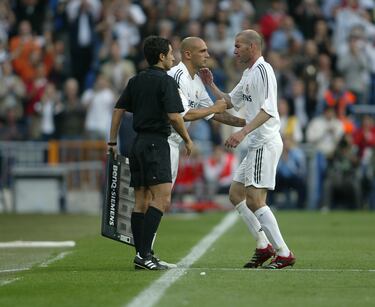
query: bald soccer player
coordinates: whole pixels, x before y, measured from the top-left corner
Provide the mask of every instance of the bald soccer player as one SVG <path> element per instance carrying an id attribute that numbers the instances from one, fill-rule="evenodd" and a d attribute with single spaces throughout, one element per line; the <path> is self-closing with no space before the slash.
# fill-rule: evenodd
<path id="1" fill-rule="evenodd" d="M 267 260 L 271 259 L 270 263 L 263 267 L 270 269 L 279 269 L 294 265 L 296 259 L 294 255 L 289 249 L 282 236 L 275 217 L 270 208 L 266 205 L 267 191 L 275 188 L 276 168 L 282 152 L 283 145 L 280 133 L 280 120 L 277 107 L 277 83 L 273 69 L 270 64 L 265 61 L 262 55 L 263 39 L 255 30 L 246 30 L 236 34 L 234 54 L 237 60 L 243 65 L 247 67 L 244 71 L 241 80 L 229 94 L 221 92 L 214 83 L 211 72 L 205 69 L 200 76 L 216 97 L 220 97 L 225 99 L 229 107 L 233 107 L 237 110 L 244 106 L 246 110 L 246 125 L 239 131 L 231 135 L 226 141 L 226 146 L 230 148 L 236 148 L 245 138 L 248 146 L 248 152 L 235 174 L 229 193 L 230 200 L 240 214 L 256 241 L 256 247 L 255 252 L 249 262 L 243 267 L 250 268 L 256 268 L 263 265 Z"/>

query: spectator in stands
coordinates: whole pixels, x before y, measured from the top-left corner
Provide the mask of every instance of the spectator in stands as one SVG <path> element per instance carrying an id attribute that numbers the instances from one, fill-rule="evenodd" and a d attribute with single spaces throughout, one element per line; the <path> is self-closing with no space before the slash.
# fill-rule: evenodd
<path id="1" fill-rule="evenodd" d="M 101 2 L 98 0 L 70 0 L 66 7 L 66 12 L 69 23 L 70 45 L 70 53 L 73 77 L 78 80 L 81 91 L 86 88 L 86 78 L 93 64 L 96 42 L 95 23 L 99 20 L 102 6 Z"/>
<path id="2" fill-rule="evenodd" d="M 59 98 L 54 83 L 48 83 L 42 96 L 40 101 L 35 104 L 35 109 L 39 117 L 39 127 L 40 139 L 43 141 L 48 141 L 55 138 L 55 125 L 54 120 L 55 114 L 60 110 L 56 110 L 59 104 Z"/>
<path id="3" fill-rule="evenodd" d="M 282 208 L 293 208 L 304 209 L 306 200 L 306 180 L 307 174 L 305 153 L 294 142 L 292 135 L 284 134 L 283 139 L 284 144 L 281 157 L 277 167 L 276 178 L 276 184 L 274 192 L 271 194 L 270 201 L 271 205 L 275 201 L 274 194 L 277 193 L 284 193 L 286 197 L 285 202 L 281 204 Z M 297 193 L 297 202 L 292 202 L 291 193 L 294 189 Z"/>
<path id="4" fill-rule="evenodd" d="M 64 40 L 58 39 L 51 43 L 54 45 L 50 48 L 53 50 L 53 61 L 51 69 L 48 73 L 48 78 L 50 82 L 54 83 L 57 89 L 62 90 L 65 81 L 70 74 L 71 76 L 70 62 L 65 49 L 65 45 Z"/>
<path id="5" fill-rule="evenodd" d="M 283 97 L 289 99 L 292 95 L 292 84 L 296 77 L 291 67 L 291 59 L 288 58 L 281 55 L 280 53 L 269 50 L 267 57 L 274 70 L 278 85 L 278 97 Z"/>
<path id="6" fill-rule="evenodd" d="M 12 60 L 12 64 L 16 73 L 20 75 L 20 76 L 24 82 L 32 82 L 35 75 L 35 65 L 36 57 L 41 60 L 44 58 L 40 55 L 41 51 L 41 47 L 37 40 L 34 36 L 32 32 L 32 27 L 28 21 L 24 20 L 25 21 L 20 22 L 18 29 L 18 35 L 11 38 L 9 48 Z"/>
<path id="7" fill-rule="evenodd" d="M 21 120 L 17 118 L 17 110 L 12 107 L 7 107 L 4 111 L 4 118 L 1 118 L 0 123 L 0 141 L 21 141 L 26 140 L 26 135 L 27 137 L 25 126 Z"/>
<path id="8" fill-rule="evenodd" d="M 3 42 L 7 42 L 9 37 L 9 34 L 16 21 L 16 19 L 14 13 L 12 9 L 9 1 L 1 1 L 0 4 L 0 40 L 3 44 Z"/>
<path id="9" fill-rule="evenodd" d="M 274 32 L 272 34 L 270 41 L 270 48 L 275 51 L 283 53 L 287 53 L 292 44 L 296 44 L 296 46 L 301 46 L 304 40 L 302 33 L 300 31 L 295 25 L 293 18 L 289 15 L 284 16 L 278 29 Z"/>
<path id="10" fill-rule="evenodd" d="M 108 133 L 109 133 L 111 124 L 112 112 L 115 102 L 116 97 L 110 87 L 107 79 L 102 75 L 98 75 L 93 89 L 89 89 L 84 92 L 82 98 L 82 103 L 86 106 L 86 110 L 85 131 L 87 138 L 95 140 L 108 140 Z"/>
<path id="11" fill-rule="evenodd" d="M 223 194 L 228 194 L 231 183 L 232 182 L 234 173 L 238 166 L 238 161 L 236 157 L 233 152 L 226 151 L 222 145 L 219 144 L 214 146 L 212 153 L 205 161 L 203 165 L 204 175 L 205 181 L 206 179 L 208 199 L 212 201 L 214 197 L 214 195 L 218 193 Z"/>
<path id="12" fill-rule="evenodd" d="M 361 125 L 354 131 L 353 138 L 353 142 L 357 149 L 357 154 L 360 161 L 361 169 L 360 168 L 361 182 L 362 192 L 364 201 L 368 202 L 371 195 L 375 193 L 374 185 L 375 181 L 374 170 L 375 172 L 374 163 L 375 133 L 375 129 L 374 118 L 370 115 L 365 114 L 362 116 Z"/>
<path id="13" fill-rule="evenodd" d="M 25 112 L 28 132 L 31 139 L 38 139 L 40 136 L 39 121 L 37 113 L 36 114 L 35 104 L 41 100 L 47 85 L 48 81 L 46 77 L 45 67 L 41 62 L 36 68 L 36 77 L 33 81 L 26 84 L 27 97 L 26 98 Z"/>
<path id="14" fill-rule="evenodd" d="M 316 174 L 315 183 L 314 199 L 312 203 L 313 208 L 309 209 L 316 209 L 321 205 L 324 179 L 327 167 L 327 160 L 332 158 L 338 144 L 344 133 L 342 122 L 337 117 L 334 107 L 327 105 L 322 115 L 313 118 L 307 127 L 306 134 L 306 139 L 308 143 L 312 145 L 315 150 L 316 148 L 315 163 L 316 167 L 315 170 Z"/>
<path id="15" fill-rule="evenodd" d="M 291 114 L 295 115 L 298 119 L 298 123 L 301 129 L 305 129 L 309 119 L 309 113 L 314 106 L 307 105 L 307 102 L 305 92 L 305 85 L 301 79 L 295 79 L 292 84 L 292 96 L 290 99 Z M 299 141 L 302 141 L 302 137 Z"/>
<path id="16" fill-rule="evenodd" d="M 174 202 L 177 206 L 175 207 L 184 206 L 183 202 L 183 198 L 184 194 L 194 194 L 198 201 L 204 200 L 204 190 L 203 159 L 200 153 L 196 147 L 191 155 L 188 157 L 185 151 L 181 152 L 179 160 L 179 166 L 177 176 L 174 187 L 173 194 Z"/>
<path id="17" fill-rule="evenodd" d="M 324 186 L 324 208 L 329 209 L 339 208 L 352 209 L 356 209 L 360 208 L 361 198 L 361 191 L 359 174 L 358 170 L 359 162 L 355 147 L 354 147 L 350 136 L 346 134 L 340 141 L 334 153 L 332 158 L 329 162 L 327 174 Z"/>
<path id="18" fill-rule="evenodd" d="M 291 115 L 289 111 L 289 105 L 287 101 L 283 98 L 280 98 L 279 102 L 278 103 L 278 108 L 280 119 L 280 132 L 282 135 L 286 135 L 291 138 L 294 142 L 299 143 L 303 141 L 303 134 L 301 126 L 299 121 L 299 117 L 294 115 Z"/>
<path id="19" fill-rule="evenodd" d="M 101 67 L 101 72 L 106 79 L 109 80 L 116 95 L 119 95 L 124 88 L 127 84 L 130 78 L 135 75 L 136 69 L 133 63 L 128 60 L 124 60 L 121 56 L 121 52 L 120 47 L 117 41 L 113 41 L 111 45 L 110 51 L 110 55 L 108 59 Z"/>
<path id="20" fill-rule="evenodd" d="M 357 34 L 353 33 L 348 37 L 348 49 L 344 52 L 338 55 L 338 59 L 337 68 L 343 75 L 346 84 L 349 90 L 354 93 L 357 99 L 357 103 L 365 103 L 365 97 L 368 86 L 367 86 L 370 75 L 370 69 L 373 68 L 369 65 L 365 49 L 365 43 L 364 38 Z"/>
<path id="21" fill-rule="evenodd" d="M 363 6 L 360 0 L 348 0 L 342 3 L 344 4 L 336 11 L 335 18 L 333 41 L 333 44 L 336 48 L 336 52 L 339 54 L 345 52 L 347 42 L 349 37 L 352 32 L 353 27 L 361 27 L 364 37 L 369 38 L 374 37 L 375 33 L 375 25 L 370 22 L 366 17 L 368 15 Z"/>
<path id="22" fill-rule="evenodd" d="M 319 55 L 323 53 L 332 56 L 334 52 L 334 49 L 330 35 L 329 27 L 328 23 L 325 20 L 321 19 L 317 21 L 315 25 L 315 29 L 313 39 L 318 48 Z"/>
<path id="23" fill-rule="evenodd" d="M 301 31 L 303 35 L 307 39 L 311 39 L 314 34 L 314 27 L 317 21 L 321 16 L 321 11 L 319 6 L 316 0 L 302 0 L 299 5 L 295 8 L 293 13 L 296 23 Z"/>
<path id="24" fill-rule="evenodd" d="M 269 9 L 264 15 L 260 17 L 260 21 L 259 22 L 260 26 L 260 30 L 267 44 L 268 44 L 270 39 L 272 35 L 279 27 L 283 18 L 285 17 L 285 13 L 286 9 L 284 1 L 278 0 L 272 0 L 271 5 Z"/>
<path id="25" fill-rule="evenodd" d="M 6 60 L 0 64 L 0 70 L 0 117 L 6 114 L 6 109 L 12 108 L 17 120 L 19 120 L 24 116 L 23 108 L 24 100 L 26 96 L 26 91 L 25 86 L 20 77 L 13 73 L 12 65 L 11 65 L 10 61 Z"/>
<path id="26" fill-rule="evenodd" d="M 27 20 L 37 35 L 41 35 L 43 31 L 44 22 L 46 15 L 47 1 L 39 0 L 18 0 L 20 1 L 15 1 L 16 3 L 13 8 L 17 21 Z"/>
<path id="27" fill-rule="evenodd" d="M 141 39 L 139 27 L 146 22 L 146 17 L 142 11 L 137 4 L 132 4 L 132 1 L 126 0 L 121 1 L 114 1 L 111 10 L 111 18 L 113 18 L 113 24 L 109 26 L 112 30 L 112 33 L 119 43 L 120 49 L 121 57 L 125 58 L 135 53 L 135 47 L 140 43 Z"/>
<path id="28" fill-rule="evenodd" d="M 79 95 L 79 85 L 77 81 L 73 78 L 69 78 L 64 85 L 64 89 L 63 94 L 61 100 L 61 105 L 55 117 L 56 131 L 56 137 L 59 139 L 67 139 L 71 140 L 83 138 L 84 126 L 86 111 L 84 105 L 81 103 Z"/>
<path id="29" fill-rule="evenodd" d="M 347 90 L 345 86 L 345 82 L 343 78 L 339 75 L 335 75 L 332 80 L 330 88 L 325 92 L 323 101 L 321 102 L 320 109 L 325 108 L 325 106 L 329 106 L 334 108 L 336 112 L 337 118 L 343 123 L 344 132 L 349 134 L 353 133 L 354 129 L 354 124 L 350 117 L 352 105 L 356 103 L 356 96 L 352 92 Z"/>
<path id="30" fill-rule="evenodd" d="M 332 64 L 331 57 L 326 54 L 320 54 L 319 56 L 316 76 L 317 86 L 317 101 L 323 101 L 325 93 L 329 88 L 330 83 L 331 85 L 332 75 L 333 77 Z M 312 115 L 316 115 L 318 106 L 316 104 L 315 107 L 309 112 L 308 110 L 309 118 L 313 117 L 312 116 Z"/>

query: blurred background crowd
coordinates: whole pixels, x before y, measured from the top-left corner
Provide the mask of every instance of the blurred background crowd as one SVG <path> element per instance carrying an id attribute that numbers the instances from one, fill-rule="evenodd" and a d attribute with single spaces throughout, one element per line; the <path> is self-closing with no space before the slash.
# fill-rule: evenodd
<path id="1" fill-rule="evenodd" d="M 278 82 L 278 93 L 284 149 L 278 168 L 276 191 L 270 195 L 272 204 L 282 200 L 281 207 L 304 208 L 375 208 L 375 156 L 373 152 L 375 144 L 375 2 L 371 0 L 278 0 L 260 1 L 238 0 L 18 0 L 0 0 L 0 141 L 107 140 L 113 106 L 129 79 L 147 66 L 142 54 L 142 40 L 149 35 L 156 34 L 170 39 L 175 51 L 176 64 L 179 60 L 179 46 L 182 39 L 188 36 L 199 36 L 206 41 L 210 53 L 209 67 L 213 72 L 216 83 L 222 90 L 231 91 L 242 75 L 242 69 L 233 58 L 234 35 L 243 29 L 251 28 L 260 32 L 265 38 L 264 57 L 273 66 Z M 196 152 L 188 159 L 182 155 L 179 174 L 175 189 L 176 198 L 193 190 L 198 198 L 209 198 L 213 195 L 227 192 L 234 170 L 244 155 L 244 149 L 240 147 L 236 152 L 228 152 L 222 145 L 224 140 L 234 130 L 211 121 L 196 121 L 191 127 L 190 132 L 197 146 Z M 121 127 L 121 151 L 126 155 L 131 137 L 131 114 Z"/>

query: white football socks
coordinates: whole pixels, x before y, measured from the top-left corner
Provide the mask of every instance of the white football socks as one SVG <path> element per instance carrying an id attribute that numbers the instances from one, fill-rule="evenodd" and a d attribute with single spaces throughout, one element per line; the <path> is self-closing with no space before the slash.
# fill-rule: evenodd
<path id="1" fill-rule="evenodd" d="M 284 241 L 280 231 L 275 217 L 270 208 L 266 204 L 266 206 L 260 208 L 254 212 L 255 215 L 259 221 L 264 231 L 271 242 L 273 246 L 276 250 L 278 255 L 285 257 L 288 257 L 290 253 L 289 249 Z"/>
<path id="2" fill-rule="evenodd" d="M 256 241 L 256 248 L 261 249 L 266 248 L 269 243 L 269 241 L 266 236 L 266 235 L 262 229 L 261 225 L 259 221 L 252 211 L 247 207 L 246 202 L 245 200 L 235 206 L 236 209 L 247 226 L 250 232 Z"/>

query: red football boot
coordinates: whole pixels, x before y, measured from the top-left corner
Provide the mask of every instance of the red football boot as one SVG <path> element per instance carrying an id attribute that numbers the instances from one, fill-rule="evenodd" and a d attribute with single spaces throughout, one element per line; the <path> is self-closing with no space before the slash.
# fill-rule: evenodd
<path id="1" fill-rule="evenodd" d="M 296 258 L 292 252 L 291 251 L 288 257 L 279 256 L 279 255 L 274 258 L 269 264 L 263 267 L 263 268 L 268 269 L 281 269 L 288 266 L 292 266 L 295 264 Z"/>
<path id="2" fill-rule="evenodd" d="M 275 255 L 275 251 L 272 246 L 271 244 L 268 244 L 266 248 L 260 249 L 255 249 L 255 252 L 249 262 L 244 265 L 244 268 L 256 268 L 260 266 L 266 261 L 271 258 Z"/>

